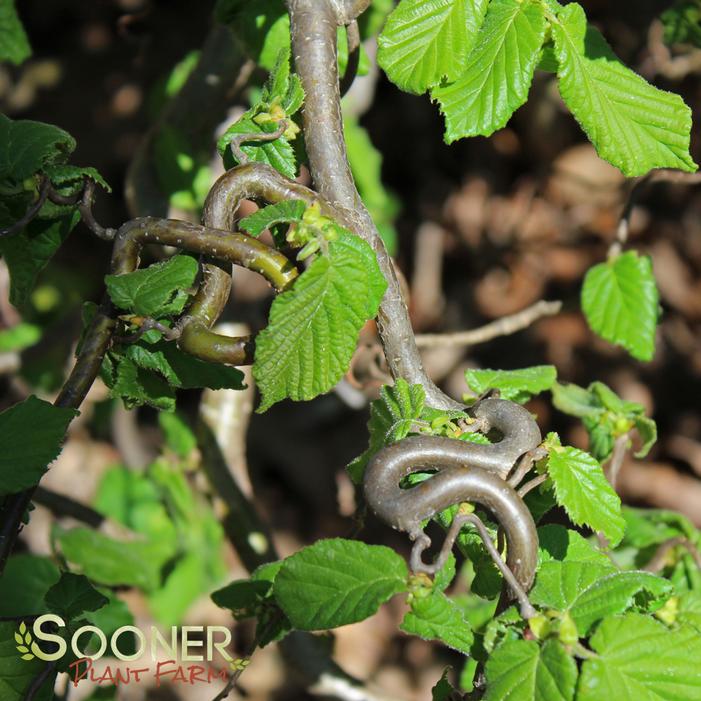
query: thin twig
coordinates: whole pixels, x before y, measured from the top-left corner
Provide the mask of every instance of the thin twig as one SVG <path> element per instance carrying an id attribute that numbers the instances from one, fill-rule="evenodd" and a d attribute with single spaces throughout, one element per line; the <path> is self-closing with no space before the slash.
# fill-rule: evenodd
<path id="1" fill-rule="evenodd" d="M 619 473 L 624 461 L 627 452 L 630 446 L 630 434 L 626 433 L 616 438 L 611 457 L 604 471 L 607 478 L 614 490 L 616 489 Z"/>
<path id="2" fill-rule="evenodd" d="M 91 179 L 86 178 L 81 201 L 78 208 L 84 223 L 90 231 L 103 240 L 107 241 L 111 241 L 116 237 L 117 229 L 102 227 L 96 220 L 92 212 L 95 184 Z"/>
<path id="3" fill-rule="evenodd" d="M 496 548 L 488 531 L 481 519 L 474 514 L 459 514 L 455 520 L 460 518 L 465 522 L 469 522 L 475 526 L 492 560 L 502 574 L 506 582 L 519 602 L 521 615 L 524 619 L 528 620 L 537 614 L 531 603 L 525 590 L 521 585 Z"/>
<path id="4" fill-rule="evenodd" d="M 95 510 L 65 495 L 61 494 L 40 486 L 38 486 L 34 492 L 33 499 L 36 503 L 48 508 L 54 516 L 61 517 L 71 517 L 96 529 L 100 527 L 105 520 L 104 516 Z"/>
<path id="5" fill-rule="evenodd" d="M 621 254 L 629 239 L 632 216 L 634 209 L 643 193 L 648 187 L 658 183 L 664 183 L 690 185 L 695 185 L 701 183 L 701 173 L 687 173 L 669 169 L 659 169 L 652 172 L 636 181 L 632 187 L 620 218 L 615 238 L 610 247 L 607 255 L 609 259 L 615 258 Z"/>
<path id="6" fill-rule="evenodd" d="M 249 158 L 243 151 L 241 147 L 243 143 L 250 142 L 265 142 L 274 141 L 282 136 L 288 128 L 288 121 L 284 120 L 280 120 L 278 128 L 272 132 L 261 132 L 237 134 L 233 136 L 229 144 L 231 150 L 237 162 L 241 165 L 249 163 Z"/>
<path id="7" fill-rule="evenodd" d="M 535 449 L 527 452 L 521 457 L 511 477 L 507 480 L 509 485 L 515 488 L 519 485 L 526 475 L 531 469 L 536 462 L 546 457 L 547 453 L 545 449 L 541 446 L 539 446 Z"/>
<path id="8" fill-rule="evenodd" d="M 533 305 L 515 314 L 497 320 L 477 329 L 455 333 L 441 334 L 421 334 L 416 336 L 416 341 L 419 348 L 461 346 L 467 346 L 487 342 L 499 337 L 510 335 L 527 328 L 541 318 L 555 315 L 559 313 L 562 307 L 562 302 L 541 300 Z"/>
<path id="9" fill-rule="evenodd" d="M 666 559 L 669 552 L 676 547 L 681 547 L 685 549 L 692 558 L 696 566 L 701 570 L 701 554 L 693 543 L 683 536 L 679 536 L 668 540 L 660 545 L 651 559 L 643 569 L 646 571 L 656 573 L 660 572 L 666 566 Z"/>
<path id="10" fill-rule="evenodd" d="M 19 233 L 37 216 L 46 201 L 49 192 L 50 184 L 46 178 L 43 178 L 40 184 L 37 198 L 27 210 L 21 219 L 6 228 L 0 230 L 0 237 L 9 237 Z"/>
<path id="11" fill-rule="evenodd" d="M 33 701 L 36 695 L 44 684 L 55 670 L 57 665 L 57 661 L 53 661 L 46 664 L 42 671 L 34 677 L 24 697 L 24 701 Z"/>
<path id="12" fill-rule="evenodd" d="M 524 484 L 518 491 L 518 495 L 523 499 L 528 493 L 542 484 L 549 478 L 549 474 L 543 474 L 536 477 Z"/>

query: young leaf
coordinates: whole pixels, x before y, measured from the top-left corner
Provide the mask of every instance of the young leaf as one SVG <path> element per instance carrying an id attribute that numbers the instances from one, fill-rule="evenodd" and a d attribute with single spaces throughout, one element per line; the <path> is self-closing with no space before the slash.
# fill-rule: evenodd
<path id="1" fill-rule="evenodd" d="M 241 144 L 241 150 L 250 161 L 268 165 L 289 178 L 295 178 L 297 174 L 297 164 L 293 148 L 284 135 L 270 141 L 257 140 L 256 135 L 261 134 L 268 134 L 277 131 L 278 125 L 272 122 L 261 124 L 256 123 L 251 117 L 244 116 L 228 128 L 217 143 L 217 148 L 221 155 L 230 154 L 233 162 L 237 163 L 229 150 L 229 145 L 235 137 L 242 134 L 251 136 Z"/>
<path id="2" fill-rule="evenodd" d="M 603 532 L 614 546 L 620 542 L 623 536 L 625 523 L 621 515 L 621 504 L 620 499 L 607 480 L 598 461 L 588 454 L 574 447 L 562 447 L 555 434 L 550 434 L 546 440 L 549 448 L 547 467 L 548 473 L 553 481 L 558 504 L 564 507 L 572 521 L 577 525 L 585 524 L 597 531 Z"/>
<path id="3" fill-rule="evenodd" d="M 198 270 L 197 260 L 189 256 L 177 255 L 167 260 L 133 272 L 119 275 L 109 275 L 105 277 L 106 287 L 111 299 L 116 306 L 141 316 L 159 318 L 181 312 L 187 300 L 187 295 L 184 290 L 191 287 L 195 280 Z"/>
<path id="4" fill-rule="evenodd" d="M 0 495 L 14 494 L 37 484 L 51 463 L 59 454 L 68 426 L 73 418 L 79 414 L 78 410 L 57 407 L 32 395 L 26 400 L 7 409 L 0 414 Z"/>
<path id="5" fill-rule="evenodd" d="M 455 82 L 433 89 L 431 95 L 438 102 L 446 120 L 445 141 L 449 143 L 464 137 L 481 135 L 488 136 L 505 126 L 512 114 L 526 101 L 545 35 L 546 23 L 543 5 L 535 0 L 493 0 L 490 4 L 475 46 L 468 57 L 465 68 Z"/>
<path id="6" fill-rule="evenodd" d="M 113 358 L 113 354 L 109 353 L 105 356 L 101 370 L 101 376 L 106 385 L 110 388 L 110 396 L 121 398 L 128 409 L 144 405 L 148 405 L 160 410 L 170 412 L 175 410 L 175 390 L 161 377 L 155 373 L 146 371 L 141 368 L 132 360 L 125 356 L 118 356 Z"/>
<path id="7" fill-rule="evenodd" d="M 459 76 L 474 45 L 488 5 L 488 0 L 402 0 L 389 17 L 379 38 L 377 61 L 393 83 L 408 92 L 422 94 L 429 88 L 439 84 L 443 78 L 453 81 Z"/>
<path id="8" fill-rule="evenodd" d="M 318 257 L 300 277 L 291 289 L 278 296 L 272 304 L 268 325 L 257 337 L 253 374 L 262 392 L 262 403 L 259 412 L 286 397 L 296 400 L 309 400 L 333 387 L 347 369 L 356 346 L 359 332 L 365 322 L 375 316 L 386 286 L 373 251 L 368 244 L 349 232 L 341 229 L 338 238 L 328 244 L 328 255 Z"/>
<path id="9" fill-rule="evenodd" d="M 39 275 L 66 239 L 80 219 L 80 215 L 76 210 L 60 218 L 50 221 L 37 218 L 31 222 L 20 234 L 0 239 L 0 252 L 9 269 L 11 285 L 10 292 L 10 302 L 17 307 L 23 307 L 26 303 Z"/>
<path id="10" fill-rule="evenodd" d="M 407 436 L 411 430 L 414 423 L 420 416 L 424 407 L 425 393 L 421 385 L 410 386 L 403 378 L 399 378 L 393 386 L 383 386 L 380 390 L 380 398 L 371 403 L 368 427 L 370 437 L 368 449 L 361 455 L 350 463 L 347 469 L 353 481 L 357 484 L 361 482 L 367 464 L 374 454 L 386 445 L 396 442 Z"/>
<path id="11" fill-rule="evenodd" d="M 30 45 L 21 21 L 17 14 L 15 6 L 15 0 L 0 0 L 0 61 L 9 61 L 17 66 L 23 63 L 32 53 Z"/>
<path id="12" fill-rule="evenodd" d="M 94 588 L 86 577 L 68 572 L 63 572 L 59 581 L 48 590 L 45 596 L 45 603 L 49 610 L 60 615 L 66 621 L 74 621 L 87 612 L 94 612 L 107 604 L 109 600 Z"/>
<path id="13" fill-rule="evenodd" d="M 74 151 L 76 143 L 72 136 L 60 128 L 50 124 L 28 120 L 12 120 L 0 113 L 0 182 L 6 180 L 16 183 L 20 183 L 48 165 L 64 162 L 70 153 Z"/>
<path id="14" fill-rule="evenodd" d="M 478 395 L 492 389 L 499 390 L 502 398 L 520 403 L 525 403 L 533 396 L 551 388 L 556 380 L 556 368 L 550 365 L 525 368 L 511 371 L 483 369 L 468 369 L 465 373 L 466 381 L 469 388 Z"/>
<path id="15" fill-rule="evenodd" d="M 417 636 L 425 640 L 438 640 L 451 648 L 468 655 L 474 639 L 471 627 L 464 617 L 461 609 L 455 602 L 440 591 L 434 591 L 425 596 L 414 596 L 411 601 L 411 610 L 406 613 L 400 627 L 405 633 Z"/>
<path id="16" fill-rule="evenodd" d="M 59 164 L 46 167 L 44 171 L 54 187 L 60 191 L 63 195 L 74 195 L 82 190 L 83 181 L 87 178 L 103 188 L 108 193 L 112 191 L 109 185 L 95 168 L 91 167 L 80 167 L 72 165 L 66 165 Z"/>
<path id="17" fill-rule="evenodd" d="M 696 629 L 686 625 L 672 630 L 650 617 L 639 614 L 631 613 L 621 616 L 614 616 L 604 620 L 590 640 L 590 646 L 598 655 L 583 662 L 577 697 L 578 701 L 600 701 L 604 699 L 634 699 L 638 701 L 698 701 L 701 697 L 701 669 L 698 663 L 701 653 L 701 636 Z"/>
<path id="18" fill-rule="evenodd" d="M 65 558 L 79 566 L 85 575 L 95 582 L 109 586 L 125 585 L 138 587 L 148 592 L 157 589 L 161 583 L 161 569 L 174 554 L 172 544 L 165 542 L 137 540 L 129 541 L 118 541 L 91 529 L 82 527 L 58 532 L 58 540 Z"/>
<path id="19" fill-rule="evenodd" d="M 448 679 L 448 673 L 451 667 L 447 667 L 444 671 L 440 679 L 432 689 L 432 701 L 452 701 L 455 697 L 454 695 L 455 691 Z"/>
<path id="20" fill-rule="evenodd" d="M 565 414 L 581 418 L 596 418 L 604 413 L 604 409 L 599 399 L 590 391 L 571 383 L 566 384 L 562 384 L 555 382 L 551 388 L 554 406 Z"/>
<path id="21" fill-rule="evenodd" d="M 502 701 L 513 698 L 522 701 L 573 701 L 578 674 L 576 663 L 557 640 L 552 639 L 546 641 L 542 648 L 534 641 L 518 640 L 506 642 L 496 649 L 487 662 L 485 670 L 487 679 L 487 691 L 483 701 Z"/>
<path id="22" fill-rule="evenodd" d="M 651 360 L 655 351 L 655 335 L 659 311 L 659 295 L 652 270 L 651 259 L 646 256 L 641 257 L 634 251 L 629 251 L 612 260 L 596 265 L 587 272 L 582 291 L 582 307 L 588 322 L 593 331 L 609 342 L 622 346 L 635 358 L 645 361 Z"/>
<path id="23" fill-rule="evenodd" d="M 560 89 L 563 99 L 601 156 L 629 177 L 640 176 L 655 168 L 675 168 L 692 173 L 698 168 L 689 154 L 691 112 L 680 96 L 655 88 L 620 62 L 601 35 L 592 28 L 588 28 L 585 13 L 580 5 L 573 2 L 558 10 L 557 20 L 552 23 L 552 33 L 559 65 L 558 75 Z"/>
<path id="24" fill-rule="evenodd" d="M 174 413 L 160 412 L 158 418 L 160 427 L 164 434 L 166 445 L 181 458 L 187 458 L 197 446 L 197 440 L 189 426 L 178 414 Z"/>
<path id="25" fill-rule="evenodd" d="M 669 597 L 673 591 L 671 583 L 650 573 L 633 571 L 612 571 L 613 566 L 591 562 L 551 561 L 543 564 L 538 573 L 536 584 L 530 595 L 532 603 L 547 608 L 553 608 L 563 612 L 568 612 L 576 624 L 580 637 L 586 637 L 594 623 L 610 615 L 624 612 L 636 604 L 636 599 L 644 606 L 646 602 L 642 597 L 644 591 L 648 601 L 658 602 Z"/>
<path id="26" fill-rule="evenodd" d="M 406 590 L 408 573 L 405 561 L 392 550 L 383 546 L 371 546 L 357 541 L 331 539 L 321 540 L 286 559 L 274 580 L 274 596 L 294 627 L 301 630 L 321 630 L 333 628 L 363 620 L 374 614 L 380 605 L 396 594 Z"/>
<path id="27" fill-rule="evenodd" d="M 265 230 L 277 224 L 299 222 L 302 218 L 306 209 L 306 203 L 300 200 L 286 200 L 276 204 L 269 205 L 246 217 L 239 222 L 239 228 L 245 231 L 252 236 L 258 236 Z"/>

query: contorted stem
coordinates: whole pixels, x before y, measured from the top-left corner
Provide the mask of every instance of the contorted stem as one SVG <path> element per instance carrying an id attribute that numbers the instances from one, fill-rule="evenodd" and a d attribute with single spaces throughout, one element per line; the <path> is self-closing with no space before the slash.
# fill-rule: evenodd
<path id="1" fill-rule="evenodd" d="M 461 408 L 459 404 L 440 391 L 426 375 L 419 355 L 409 317 L 391 261 L 377 230 L 355 187 L 348 161 L 343 133 L 336 51 L 336 33 L 338 25 L 346 25 L 368 6 L 368 0 L 286 0 L 291 22 L 294 61 L 306 94 L 303 114 L 305 143 L 312 177 L 319 194 L 337 210 L 343 223 L 372 246 L 388 285 L 378 316 L 378 325 L 386 358 L 393 377 L 401 377 L 411 384 L 420 384 L 425 388 L 427 404 L 436 408 L 450 409 Z"/>
<path id="2" fill-rule="evenodd" d="M 492 398 L 481 402 L 476 413 L 486 426 L 497 429 L 503 436 L 501 441 L 488 445 L 428 436 L 414 436 L 386 446 L 371 459 L 364 478 L 364 492 L 368 505 L 381 518 L 395 528 L 407 532 L 416 541 L 411 560 L 412 570 L 433 573 L 442 566 L 459 531 L 459 525 L 451 527 L 444 547 L 435 563 L 427 565 L 421 560 L 421 554 L 430 544 L 430 540 L 422 531 L 423 522 L 452 505 L 464 502 L 478 503 L 491 511 L 505 530 L 508 548 L 507 564 L 526 591 L 532 583 L 537 562 L 537 534 L 530 512 L 511 486 L 503 480 L 520 456 L 537 448 L 541 439 L 539 428 L 524 408 L 507 401 Z M 429 470 L 438 473 L 410 489 L 401 489 L 401 481 L 417 470 Z"/>
<path id="3" fill-rule="evenodd" d="M 174 220 L 142 218 L 125 223 L 117 232 L 112 255 L 111 270 L 114 275 L 134 271 L 138 266 L 141 247 L 148 242 L 167 245 L 243 266 L 261 274 L 279 291 L 286 289 L 298 275 L 296 268 L 283 254 L 248 236 Z M 249 339 L 228 339 L 209 332 L 208 327 L 214 322 L 223 305 L 220 287 L 206 279 L 189 310 L 189 316 L 184 319 L 185 340 L 179 339 L 180 346 L 194 355 L 210 360 L 240 364 L 251 355 Z M 106 297 L 87 329 L 74 367 L 55 401 L 56 406 L 78 408 L 95 380 L 111 340 L 116 324 L 116 313 L 108 297 Z M 0 512 L 0 573 L 3 568 L 16 540 L 22 520 L 34 493 L 33 488 L 6 497 Z M 198 334 L 198 329 L 209 335 Z M 212 264 L 211 269 L 220 270 Z M 194 328 L 188 331 L 189 324 Z"/>

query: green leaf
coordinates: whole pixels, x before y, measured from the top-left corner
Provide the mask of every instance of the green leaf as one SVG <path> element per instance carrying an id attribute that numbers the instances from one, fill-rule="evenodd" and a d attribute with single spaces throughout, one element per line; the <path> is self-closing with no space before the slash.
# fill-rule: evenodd
<path id="1" fill-rule="evenodd" d="M 16 65 L 20 65 L 31 55 L 32 51 L 24 28 L 15 8 L 15 0 L 0 0 L 0 61 L 8 61 Z"/>
<path id="2" fill-rule="evenodd" d="M 701 634 L 701 595 L 696 592 L 689 592 L 679 597 L 678 612 L 675 621 L 681 624 L 686 624 L 693 627 Z"/>
<path id="3" fill-rule="evenodd" d="M 207 387 L 213 389 L 243 389 L 244 374 L 236 368 L 215 363 L 200 360 L 182 351 L 172 342 L 162 341 L 152 345 L 140 344 L 134 344 L 127 347 L 126 356 L 134 362 L 138 367 L 160 373 L 173 387 L 185 389 L 194 389 Z"/>
<path id="4" fill-rule="evenodd" d="M 231 610 L 235 619 L 240 620 L 257 616 L 259 608 L 268 596 L 272 588 L 272 582 L 261 580 L 246 579 L 248 580 L 235 580 L 225 587 L 214 592 L 210 597 L 217 606 Z"/>
<path id="5" fill-rule="evenodd" d="M 645 416 L 640 416 L 635 418 L 635 427 L 642 441 L 642 445 L 639 451 L 635 452 L 635 457 L 640 458 L 646 457 L 649 453 L 651 448 L 657 441 L 657 426 L 655 421 Z"/>
<path id="6" fill-rule="evenodd" d="M 0 414 L 0 495 L 14 494 L 37 484 L 51 463 L 59 455 L 68 426 L 73 418 L 79 414 L 78 410 L 57 407 L 32 395 L 22 402 L 11 407 Z"/>
<path id="7" fill-rule="evenodd" d="M 244 0 L 217 0 L 215 15 L 218 21 L 235 27 L 237 36 L 244 44 L 247 51 L 257 64 L 268 70 L 272 69 L 281 49 L 290 49 L 289 19 L 282 0 L 258 0 L 254 3 Z"/>
<path id="8" fill-rule="evenodd" d="M 66 621 L 74 621 L 87 612 L 94 612 L 107 604 L 109 600 L 94 588 L 86 577 L 68 572 L 63 572 L 58 582 L 49 589 L 45 596 L 45 602 L 50 611 L 58 614 Z"/>
<path id="9" fill-rule="evenodd" d="M 15 617 L 19 615 L 38 615 L 46 612 L 44 597 L 49 588 L 59 580 L 60 574 L 55 564 L 48 558 L 23 553 L 11 556 L 8 561 L 0 581 L 0 617 Z"/>
<path id="10" fill-rule="evenodd" d="M 58 219 L 50 220 L 34 219 L 21 233 L 0 239 L 0 253 L 9 268 L 11 281 L 10 300 L 14 306 L 21 307 L 25 305 L 40 273 L 52 258 L 80 219 L 80 215 L 76 210 Z"/>
<path id="11" fill-rule="evenodd" d="M 10 328 L 0 331 L 0 352 L 4 352 L 21 351 L 32 346 L 39 341 L 42 335 L 41 327 L 34 324 L 21 322 Z"/>
<path id="12" fill-rule="evenodd" d="M 680 43 L 692 45 L 696 47 L 701 47 L 701 5 L 698 0 L 678 0 L 675 4 L 663 13 L 660 18 L 664 27 L 664 40 L 666 44 L 671 45 Z"/>
<path id="13" fill-rule="evenodd" d="M 235 136 L 243 134 L 249 136 L 241 145 L 241 150 L 249 161 L 268 165 L 289 178 L 295 178 L 297 174 L 297 164 L 293 148 L 284 135 L 270 141 L 257 140 L 256 135 L 276 132 L 278 128 L 278 124 L 271 122 L 257 124 L 251 117 L 245 116 L 230 126 L 217 142 L 218 151 L 231 159 L 232 164 L 238 163 L 229 148 L 230 144 Z"/>
<path id="14" fill-rule="evenodd" d="M 651 360 L 655 351 L 655 335 L 659 312 L 659 295 L 652 270 L 651 259 L 646 256 L 641 257 L 634 251 L 629 251 L 613 259 L 595 266 L 587 272 L 582 291 L 582 307 L 591 329 L 607 341 L 622 346 L 635 358 L 645 361 Z"/>
<path id="15" fill-rule="evenodd" d="M 571 447 L 561 447 L 555 434 L 550 434 L 546 440 L 549 449 L 547 467 L 548 473 L 553 481 L 558 504 L 564 507 L 573 523 L 577 525 L 586 524 L 594 530 L 603 532 L 614 547 L 623 538 L 625 522 L 621 514 L 621 504 L 620 499 L 607 480 L 598 461 L 584 451 Z"/>
<path id="16" fill-rule="evenodd" d="M 551 30 L 559 65 L 558 76 L 561 95 L 601 157 L 620 169 L 627 177 L 640 176 L 655 168 L 676 168 L 692 173 L 698 168 L 689 154 L 691 112 L 680 96 L 655 88 L 620 62 L 601 35 L 593 28 L 588 28 L 584 11 L 578 3 L 571 3 L 559 9 Z"/>
<path id="17" fill-rule="evenodd" d="M 44 670 L 46 663 L 38 658 L 27 660 L 21 659 L 16 647 L 14 636 L 17 629 L 17 623 L 13 621 L 0 622 L 0 697 L 4 701 L 24 701 L 26 693 L 33 679 Z M 38 693 L 34 697 L 34 701 L 49 701 L 54 698 L 53 689 L 56 674 L 52 673 Z"/>
<path id="18" fill-rule="evenodd" d="M 672 584 L 666 580 L 646 572 L 630 571 L 612 571 L 612 566 L 593 562 L 551 561 L 543 563 L 538 573 L 535 586 L 529 595 L 533 604 L 546 608 L 553 608 L 563 612 L 568 612 L 576 624 L 580 637 L 585 637 L 596 622 L 609 615 L 624 612 L 636 604 L 643 607 L 652 602 L 658 602 L 669 597 L 672 592 Z"/>
<path id="19" fill-rule="evenodd" d="M 366 466 L 370 459 L 383 447 L 400 440 L 409 434 L 415 421 L 421 416 L 425 400 L 425 393 L 421 385 L 410 385 L 402 378 L 398 378 L 394 386 L 383 386 L 380 390 L 380 397 L 372 402 L 370 408 L 370 418 L 368 423 L 369 437 L 369 447 L 364 453 L 350 463 L 347 468 L 352 480 L 357 484 L 361 483 Z"/>
<path id="20" fill-rule="evenodd" d="M 153 541 L 136 540 L 121 542 L 88 528 L 76 528 L 66 531 L 60 530 L 57 535 L 63 554 L 67 560 L 79 566 L 84 574 L 93 581 L 109 586 L 136 586 L 148 592 L 159 588 L 161 581 L 161 568 L 173 555 L 172 544 Z"/>
<path id="21" fill-rule="evenodd" d="M 286 397 L 296 400 L 308 400 L 331 389 L 341 378 L 348 367 L 356 346 L 358 335 L 365 322 L 375 316 L 386 288 L 386 282 L 380 270 L 374 253 L 368 244 L 349 232 L 341 229 L 338 238 L 330 242 L 327 255 L 316 258 L 289 290 L 278 296 L 272 304 L 268 326 L 257 336 L 253 374 L 263 395 L 259 413 Z"/>
<path id="22" fill-rule="evenodd" d="M 286 559 L 275 578 L 274 597 L 295 628 L 302 630 L 320 630 L 333 628 L 363 620 L 374 614 L 380 605 L 396 594 L 406 590 L 408 573 L 405 561 L 392 550 L 383 546 L 372 546 L 356 541 L 332 539 L 321 540 Z"/>
<path id="23" fill-rule="evenodd" d="M 612 572 L 616 571 L 616 567 L 606 554 L 602 552 L 583 537 L 577 532 L 558 525 L 551 524 L 538 528 L 539 548 L 539 558 L 541 564 L 550 561 L 560 561 L 590 563 L 602 566 Z"/>
<path id="24" fill-rule="evenodd" d="M 160 412 L 158 418 L 160 427 L 164 434 L 166 445 L 177 455 L 182 458 L 187 458 L 197 446 L 197 440 L 189 426 L 178 414 L 174 413 Z"/>
<path id="25" fill-rule="evenodd" d="M 114 304 L 120 308 L 141 316 L 157 318 L 180 313 L 184 307 L 188 297 L 184 291 L 193 285 L 198 271 L 197 259 L 184 255 L 176 255 L 167 260 L 133 272 L 119 275 L 109 275 L 104 278 L 108 293 Z"/>
<path id="26" fill-rule="evenodd" d="M 550 389 L 555 382 L 557 374 L 556 367 L 549 365 L 544 366 L 538 366 L 509 371 L 485 369 L 469 369 L 464 373 L 468 387 L 477 394 L 482 394 L 491 389 L 499 390 L 502 398 L 520 403 L 525 403 L 534 395 Z"/>
<path id="27" fill-rule="evenodd" d="M 488 0 L 402 0 L 394 11 L 390 14 L 379 38 L 377 60 L 379 65 L 393 82 L 405 91 L 419 94 L 440 83 L 443 78 L 453 82 L 459 76 L 474 45 L 487 9 Z"/>
<path id="28" fill-rule="evenodd" d="M 469 56 L 460 77 L 453 83 L 433 89 L 431 95 L 439 103 L 446 120 L 446 143 L 469 136 L 488 136 L 505 126 L 512 114 L 526 101 L 545 35 L 546 21 L 542 4 L 533 0 L 493 0 L 490 4 L 475 47 Z"/>
<path id="29" fill-rule="evenodd" d="M 286 200 L 279 203 L 266 206 L 253 214 L 243 219 L 239 223 L 239 228 L 245 231 L 252 236 L 258 236 L 265 230 L 277 224 L 299 222 L 302 218 L 306 209 L 306 203 L 300 200 Z"/>
<path id="30" fill-rule="evenodd" d="M 98 171 L 93 167 L 80 167 L 72 165 L 52 165 L 45 168 L 45 172 L 54 187 L 60 191 L 63 195 L 73 195 L 79 193 L 82 189 L 83 183 L 86 178 L 101 186 L 107 193 L 112 192 L 111 188 Z"/>
<path id="31" fill-rule="evenodd" d="M 140 369 L 133 361 L 126 357 L 112 359 L 112 354 L 108 353 L 103 362 L 101 376 L 110 390 L 110 396 L 121 398 L 126 408 L 131 409 L 139 406 L 148 405 L 160 410 L 171 412 L 175 410 L 175 390 L 163 379 L 157 374 Z M 114 363 L 114 373 L 108 370 Z"/>
<path id="32" fill-rule="evenodd" d="M 582 668 L 577 697 L 578 701 L 600 701 L 604 699 L 633 699 L 637 701 L 698 701 L 701 697 L 701 668 L 698 663 L 701 653 L 701 635 L 693 628 L 687 625 L 671 630 L 648 616 L 632 613 L 626 615 L 607 618 L 597 629 L 590 641 L 590 646 L 598 654 L 595 658 L 585 660 Z"/>
<path id="33" fill-rule="evenodd" d="M 590 417 L 595 419 L 605 412 L 601 403 L 597 397 L 590 391 L 571 383 L 566 384 L 562 384 L 555 382 L 551 388 L 554 406 L 562 412 L 571 416 L 575 416 L 581 418 L 586 418 Z"/>
<path id="34" fill-rule="evenodd" d="M 76 147 L 76 143 L 72 136 L 60 128 L 50 124 L 28 120 L 12 120 L 0 113 L 0 181 L 9 181 L 15 183 L 20 183 L 46 166 L 63 162 Z"/>
<path id="35" fill-rule="evenodd" d="M 206 561 L 202 553 L 195 551 L 187 553 L 177 561 L 161 586 L 148 597 L 149 607 L 157 621 L 166 626 L 176 625 L 181 621 L 194 601 L 205 591 L 209 588 L 209 584 L 206 567 Z"/>
<path id="36" fill-rule="evenodd" d="M 504 642 L 488 659 L 485 670 L 487 679 L 487 691 L 483 701 L 504 701 L 508 699 L 518 699 L 518 701 L 573 701 L 578 674 L 576 663 L 557 640 L 547 640 L 541 649 L 535 641 L 517 640 Z"/>
<path id="37" fill-rule="evenodd" d="M 465 618 L 461 609 L 455 602 L 439 591 L 434 591 L 425 596 L 412 596 L 410 604 L 411 610 L 406 613 L 400 627 L 405 633 L 417 636 L 425 640 L 438 640 L 451 648 L 468 655 L 474 639 L 471 627 Z"/>
<path id="38" fill-rule="evenodd" d="M 624 545 L 628 545 L 638 549 L 643 549 L 660 544 L 677 537 L 682 536 L 695 543 L 698 538 L 698 532 L 687 518 L 677 512 L 654 509 L 639 509 L 626 506 L 621 510 L 626 523 Z"/>
<path id="39" fill-rule="evenodd" d="M 444 671 L 440 679 L 432 689 L 432 701 L 452 701 L 455 691 L 448 679 L 448 674 L 451 668 L 447 667 Z"/>

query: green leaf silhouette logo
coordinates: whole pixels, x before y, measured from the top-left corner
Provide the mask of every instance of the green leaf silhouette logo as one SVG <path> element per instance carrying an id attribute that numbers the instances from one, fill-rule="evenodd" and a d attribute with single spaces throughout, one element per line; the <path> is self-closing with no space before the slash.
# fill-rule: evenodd
<path id="1" fill-rule="evenodd" d="M 16 647 L 21 654 L 21 659 L 29 661 L 34 659 L 35 655 L 30 650 L 33 641 L 31 633 L 27 629 L 26 625 L 23 621 L 19 627 L 19 631 L 15 633 L 14 637 L 17 644 Z"/>

